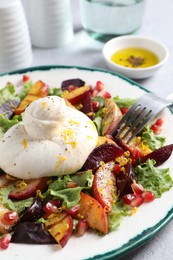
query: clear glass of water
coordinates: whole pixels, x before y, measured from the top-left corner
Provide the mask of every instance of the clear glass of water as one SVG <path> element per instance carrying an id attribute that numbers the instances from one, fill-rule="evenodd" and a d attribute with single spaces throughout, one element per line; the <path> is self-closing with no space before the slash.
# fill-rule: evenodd
<path id="1" fill-rule="evenodd" d="M 141 26 L 145 10 L 146 0 L 80 0 L 80 12 L 81 22 L 83 27 L 93 38 L 104 42 L 116 36 L 136 33 Z"/>

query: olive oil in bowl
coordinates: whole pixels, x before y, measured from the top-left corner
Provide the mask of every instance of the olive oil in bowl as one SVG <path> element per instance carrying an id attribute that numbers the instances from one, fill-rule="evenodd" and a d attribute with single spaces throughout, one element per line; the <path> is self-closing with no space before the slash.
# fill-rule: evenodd
<path id="1" fill-rule="evenodd" d="M 133 68 L 145 68 L 153 66 L 159 63 L 159 59 L 155 53 L 149 50 L 142 48 L 127 48 L 114 52 L 111 57 L 111 61 L 112 61 L 119 65 L 126 67 Z"/>

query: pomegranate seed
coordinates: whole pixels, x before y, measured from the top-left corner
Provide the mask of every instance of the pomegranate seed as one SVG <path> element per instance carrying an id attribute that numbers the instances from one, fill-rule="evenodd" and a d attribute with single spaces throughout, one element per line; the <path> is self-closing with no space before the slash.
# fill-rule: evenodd
<path id="1" fill-rule="evenodd" d="M 124 204 L 129 205 L 131 205 L 132 201 L 134 200 L 136 196 L 133 194 L 125 194 L 127 195 L 123 195 L 122 199 Z"/>
<path id="2" fill-rule="evenodd" d="M 7 249 L 9 246 L 11 239 L 11 235 L 9 234 L 5 234 L 5 236 L 4 234 L 0 240 L 0 248 L 3 249 Z"/>
<path id="3" fill-rule="evenodd" d="M 155 196 L 153 192 L 149 191 L 144 191 L 142 194 L 143 199 L 144 197 L 144 202 L 150 202 L 154 200 L 155 198 Z"/>
<path id="4" fill-rule="evenodd" d="M 116 176 L 117 175 L 121 173 L 121 166 L 119 164 L 115 164 L 113 168 L 113 172 Z"/>
<path id="5" fill-rule="evenodd" d="M 49 201 L 49 202 L 46 203 L 43 207 L 43 211 L 47 214 L 57 213 L 58 207 L 57 206 L 53 204 Z"/>
<path id="6" fill-rule="evenodd" d="M 164 122 L 163 118 L 158 118 L 155 123 L 156 125 L 161 127 L 162 126 Z"/>
<path id="7" fill-rule="evenodd" d="M 98 94 L 98 90 L 94 89 L 93 89 L 92 93 L 92 97 L 96 97 Z"/>
<path id="8" fill-rule="evenodd" d="M 156 136 L 157 135 L 160 134 L 162 130 L 161 127 L 155 124 L 153 124 L 150 128 L 153 132 Z"/>
<path id="9" fill-rule="evenodd" d="M 132 183 L 131 186 L 131 187 L 133 191 L 136 196 L 141 195 L 143 194 L 144 190 L 142 185 L 136 183 Z"/>
<path id="10" fill-rule="evenodd" d="M 72 216 L 73 217 L 74 217 L 78 214 L 80 206 L 79 204 L 76 205 L 66 210 L 68 214 Z"/>
<path id="11" fill-rule="evenodd" d="M 88 227 L 88 224 L 86 220 L 78 220 L 77 227 L 77 235 L 79 236 L 83 236 L 85 233 Z"/>
<path id="12" fill-rule="evenodd" d="M 22 82 L 25 83 L 30 80 L 30 77 L 27 75 L 23 75 Z"/>
<path id="13" fill-rule="evenodd" d="M 77 87 L 73 85 L 69 85 L 68 90 L 69 92 L 74 90 L 78 88 L 79 87 Z"/>
<path id="14" fill-rule="evenodd" d="M 132 152 L 132 158 L 137 160 L 137 159 L 141 158 L 142 154 L 141 156 L 141 150 L 140 152 L 139 148 L 135 147 Z"/>
<path id="15" fill-rule="evenodd" d="M 111 96 L 109 92 L 105 91 L 102 95 L 105 99 L 111 98 Z"/>
<path id="16" fill-rule="evenodd" d="M 121 110 L 121 111 L 123 115 L 128 112 L 128 108 L 123 107 L 119 109 Z"/>
<path id="17" fill-rule="evenodd" d="M 92 104 L 93 111 L 96 112 L 99 110 L 100 105 L 98 101 L 93 101 Z"/>
<path id="18" fill-rule="evenodd" d="M 1 220 L 3 224 L 8 225 L 12 225 L 17 222 L 19 218 L 18 213 L 17 211 L 13 210 L 11 211 L 7 211 L 9 212 L 4 213 L 4 215 Z"/>
<path id="19" fill-rule="evenodd" d="M 104 84 L 100 81 L 97 81 L 96 84 L 95 89 L 99 91 L 103 91 L 105 88 Z"/>
<path id="20" fill-rule="evenodd" d="M 136 196 L 132 201 L 130 205 L 133 207 L 137 207 L 141 205 L 144 201 L 144 198 L 143 197 L 139 195 L 140 196 Z"/>

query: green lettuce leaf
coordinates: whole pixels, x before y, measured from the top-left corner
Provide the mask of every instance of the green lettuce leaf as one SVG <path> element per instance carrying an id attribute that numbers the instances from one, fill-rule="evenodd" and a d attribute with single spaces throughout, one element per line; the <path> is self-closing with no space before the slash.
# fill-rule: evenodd
<path id="1" fill-rule="evenodd" d="M 143 132 L 141 136 L 141 139 L 145 141 L 145 142 L 151 150 L 155 150 L 160 148 L 163 147 L 164 144 L 166 140 L 166 138 L 164 137 L 159 136 L 154 134 L 152 130 L 150 129 L 149 125 L 148 125 Z"/>
<path id="2" fill-rule="evenodd" d="M 122 203 L 122 201 L 117 201 L 115 205 L 112 207 L 112 211 L 108 214 L 109 226 L 109 230 L 112 231 L 116 230 L 118 228 L 122 221 L 124 216 L 128 216 L 129 214 L 129 210 L 128 206 Z"/>
<path id="3" fill-rule="evenodd" d="M 31 81 L 26 82 L 23 86 L 22 93 L 20 95 L 20 99 L 23 100 L 26 96 L 28 93 L 30 89 L 33 84 Z"/>
<path id="4" fill-rule="evenodd" d="M 101 136 L 101 128 L 102 124 L 101 126 L 102 122 L 102 117 L 98 117 L 98 116 L 94 118 L 93 122 L 95 125 L 99 136 L 100 134 Z"/>
<path id="5" fill-rule="evenodd" d="M 6 131 L 14 125 L 20 122 L 21 120 L 22 122 L 22 115 L 15 115 L 11 120 L 7 119 L 4 115 L 0 115 L 0 139 Z"/>
<path id="6" fill-rule="evenodd" d="M 50 190 L 50 194 L 63 201 L 62 205 L 68 208 L 70 208 L 78 204 L 78 203 L 80 199 L 80 193 L 83 188 L 81 187 L 77 187 L 73 188 L 69 188 L 57 191 Z"/>
<path id="7" fill-rule="evenodd" d="M 5 87 L 0 90 L 0 105 L 4 104 L 4 103 L 10 99 L 12 100 L 17 99 L 19 99 L 19 97 L 15 91 L 15 88 L 13 84 L 9 82 L 8 82 Z"/>
<path id="8" fill-rule="evenodd" d="M 49 194 L 63 201 L 63 206 L 70 208 L 74 206 L 79 202 L 80 198 L 80 192 L 84 189 L 90 189 L 92 185 L 93 180 L 93 176 L 92 171 L 85 171 L 87 172 L 83 172 L 77 173 L 73 175 L 69 175 L 63 176 L 56 178 L 53 182 L 49 184 L 48 190 L 46 193 L 47 197 Z M 73 188 L 68 188 L 68 183 L 72 181 L 78 184 L 78 186 Z"/>
<path id="9" fill-rule="evenodd" d="M 136 101 L 136 99 L 125 98 L 121 98 L 118 96 L 114 97 L 113 96 L 113 101 L 119 106 L 117 107 L 123 108 L 121 107 L 125 108 L 128 108 L 133 105 Z"/>
<path id="10" fill-rule="evenodd" d="M 167 191 L 172 187 L 173 187 L 173 181 L 170 175 L 170 171 L 169 168 L 161 169 L 155 167 L 154 165 L 155 161 L 149 159 L 145 164 L 139 165 L 136 168 L 136 172 L 138 180 L 139 183 L 143 186 L 145 190 L 148 190 L 153 192 L 157 198 L 161 197 L 162 194 Z"/>
<path id="11" fill-rule="evenodd" d="M 73 175 L 71 175 L 71 179 L 78 184 L 78 186 L 84 187 L 87 188 L 91 188 L 92 186 L 93 181 L 93 177 L 94 177 L 92 172 L 91 170 L 87 170 L 89 171 L 80 172 Z"/>
<path id="12" fill-rule="evenodd" d="M 61 88 L 49 88 L 48 93 L 49 95 L 60 96 L 61 96 L 62 92 Z"/>
<path id="13" fill-rule="evenodd" d="M 11 210 L 16 210 L 19 214 L 27 208 L 31 206 L 33 202 L 33 198 L 29 198 L 24 200 L 18 201 L 12 201 L 12 200 L 8 198 L 8 196 L 10 192 L 10 191 L 14 189 L 14 186 L 12 185 L 10 185 L 6 187 L 0 189 L 0 203 L 2 203 L 6 207 Z"/>

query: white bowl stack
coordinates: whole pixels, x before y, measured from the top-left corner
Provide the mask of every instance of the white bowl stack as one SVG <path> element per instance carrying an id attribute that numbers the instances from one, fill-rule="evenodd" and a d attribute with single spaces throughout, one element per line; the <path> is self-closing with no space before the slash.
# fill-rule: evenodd
<path id="1" fill-rule="evenodd" d="M 73 33 L 72 16 L 71 11 L 70 0 L 23 0 L 24 5 L 27 18 L 31 37 L 31 41 L 34 46 L 45 48 L 57 48 L 62 46 L 70 42 L 73 38 Z"/>
<path id="2" fill-rule="evenodd" d="M 32 61 L 32 53 L 31 44 L 28 27 L 23 7 L 20 0 L 1 0 L 0 3 L 0 73 L 2 73 L 30 66 Z"/>

